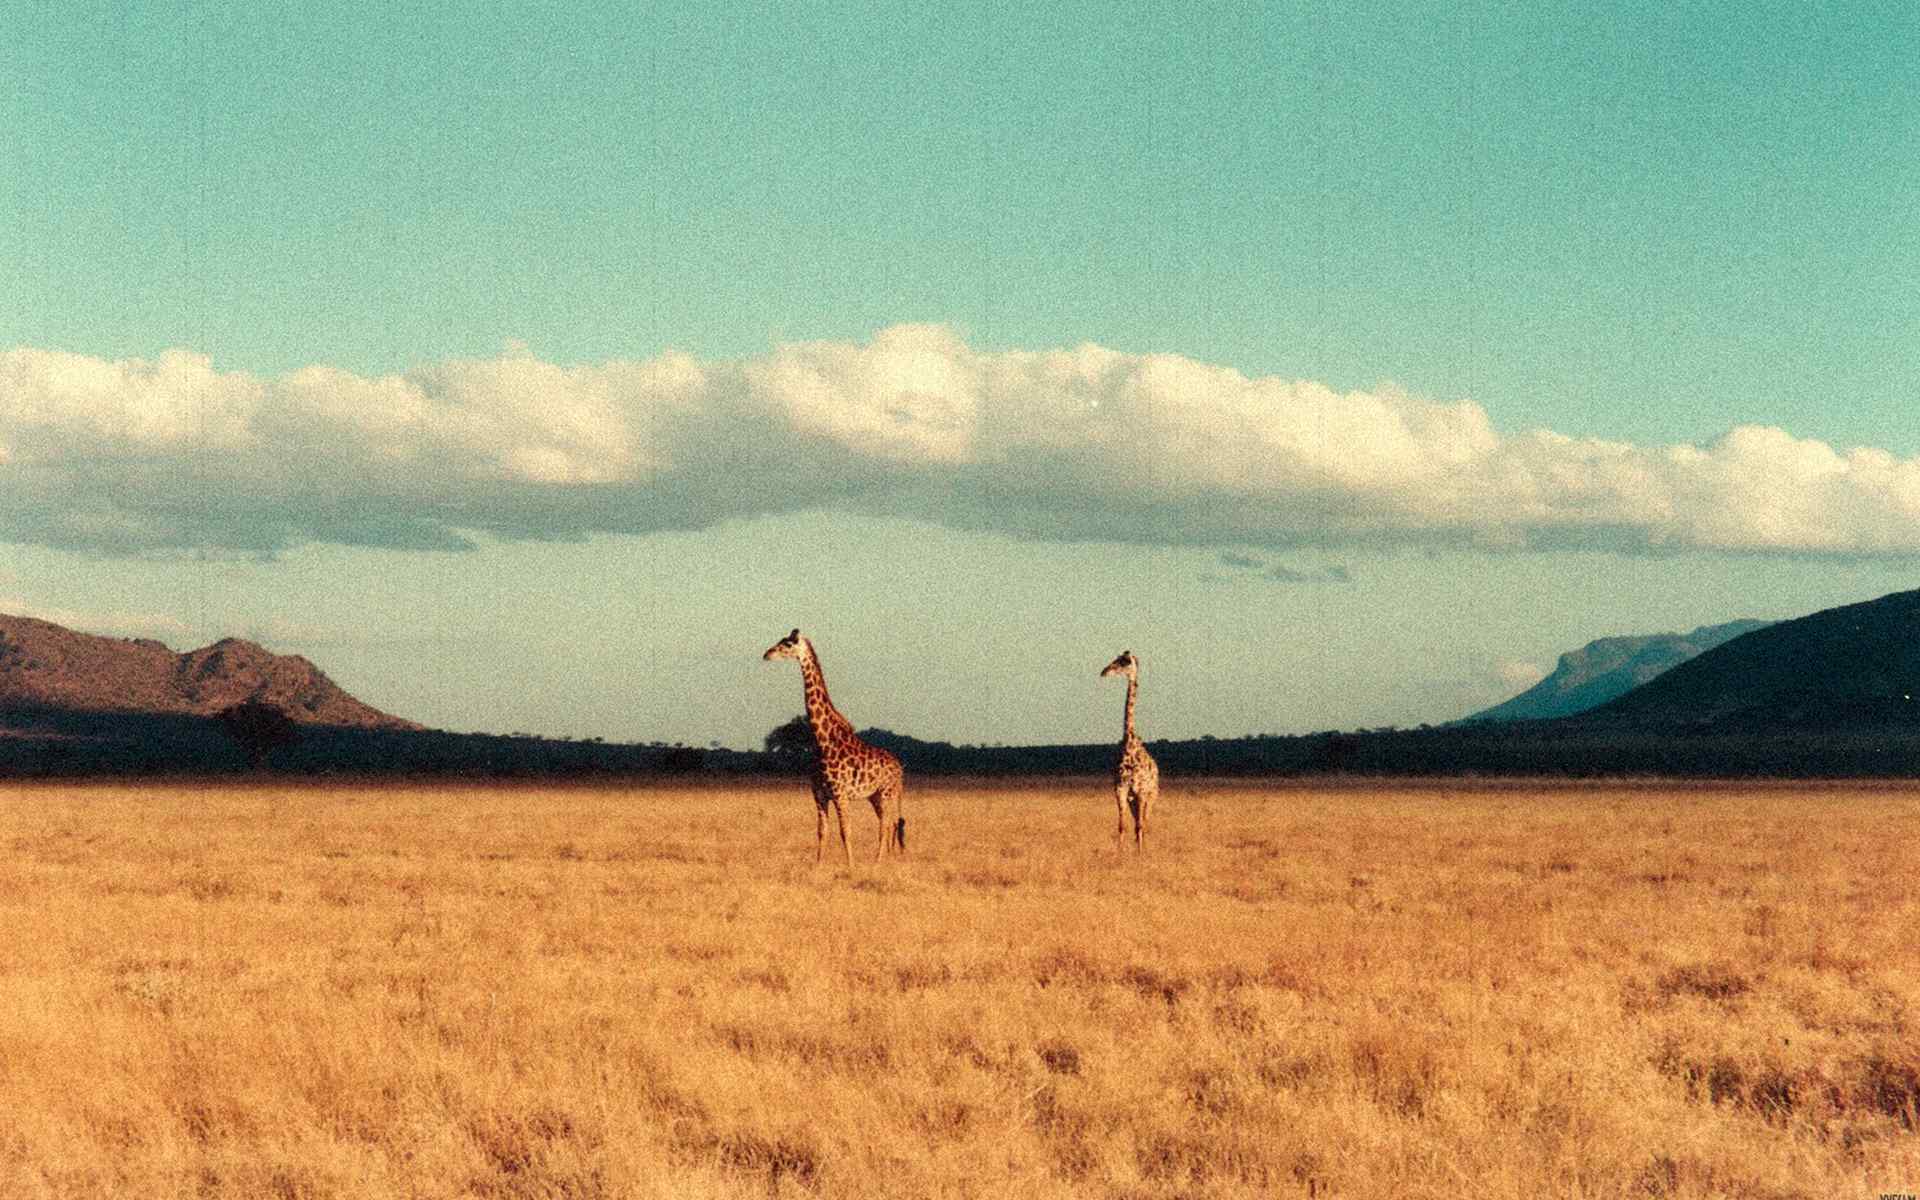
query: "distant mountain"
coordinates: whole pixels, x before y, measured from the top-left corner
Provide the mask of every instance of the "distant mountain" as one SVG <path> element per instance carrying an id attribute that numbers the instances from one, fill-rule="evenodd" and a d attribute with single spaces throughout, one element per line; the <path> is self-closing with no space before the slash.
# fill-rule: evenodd
<path id="1" fill-rule="evenodd" d="M 1667 728 L 1862 730 L 1920 724 L 1920 591 L 1906 591 L 1767 626 L 1704 653 L 1579 718 L 1583 722 Z"/>
<path id="2" fill-rule="evenodd" d="M 1712 649 L 1741 636 L 1768 627 L 1769 621 L 1740 620 L 1723 624 L 1700 627 L 1687 634 L 1670 633 L 1602 638 L 1561 656 L 1554 672 L 1520 695 L 1464 719 L 1469 722 L 1496 722 L 1566 717 L 1597 708 Z"/>
<path id="3" fill-rule="evenodd" d="M 298 723 L 364 729 L 412 730 L 421 726 L 378 710 L 347 694 L 304 657 L 277 655 L 250 641 L 228 638 L 196 650 L 178 654 L 153 639 L 124 639 L 85 634 L 35 618 L 0 615 L 0 710 L 93 713 L 133 713 L 164 716 L 211 716 L 232 705 L 254 699 L 274 706 Z"/>

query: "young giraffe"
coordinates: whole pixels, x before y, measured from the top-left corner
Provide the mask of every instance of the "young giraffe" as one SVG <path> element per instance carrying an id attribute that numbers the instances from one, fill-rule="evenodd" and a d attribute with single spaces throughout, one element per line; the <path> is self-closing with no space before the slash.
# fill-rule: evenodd
<path id="1" fill-rule="evenodd" d="M 1136 848 L 1142 848 L 1151 805 L 1158 795 L 1159 768 L 1135 730 L 1134 718 L 1138 684 L 1138 660 L 1128 651 L 1124 651 L 1101 672 L 1101 676 L 1124 675 L 1128 683 L 1120 755 L 1114 771 L 1114 784 L 1117 808 L 1116 849 L 1123 847 L 1127 811 L 1133 813 Z"/>
<path id="2" fill-rule="evenodd" d="M 765 651 L 763 659 L 791 658 L 798 661 L 802 670 L 806 713 L 817 746 L 817 758 L 810 786 L 816 806 L 816 862 L 820 862 L 824 847 L 826 809 L 832 803 L 849 869 L 853 863 L 847 835 L 845 806 L 864 798 L 872 804 L 881 827 L 874 861 L 880 861 L 889 847 L 904 854 L 903 773 L 899 760 L 890 752 L 867 744 L 857 736 L 851 723 L 832 705 L 817 655 L 809 641 L 797 629 Z"/>

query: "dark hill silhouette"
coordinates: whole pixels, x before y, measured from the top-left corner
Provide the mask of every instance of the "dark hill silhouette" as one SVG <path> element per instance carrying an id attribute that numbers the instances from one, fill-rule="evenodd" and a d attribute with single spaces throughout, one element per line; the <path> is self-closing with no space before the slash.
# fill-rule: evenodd
<path id="1" fill-rule="evenodd" d="M 44 709 L 83 713 L 132 713 L 173 716 L 211 716 L 248 701 L 271 705 L 297 723 L 363 729 L 421 729 L 416 723 L 381 712 L 346 693 L 304 657 L 277 655 L 252 642 L 230 637 L 180 655 L 156 640 L 112 638 L 78 632 L 35 618 L 0 615 L 0 710 Z"/>
<path id="2" fill-rule="evenodd" d="M 683 775 L 696 770 L 756 770 L 757 756 L 712 752 L 679 745 L 641 745 L 438 731 L 375 709 L 343 691 L 308 659 L 274 654 L 253 642 L 232 638 L 178 654 L 156 640 L 98 637 L 33 618 L 0 615 L 0 775 L 225 775 L 269 765 L 280 772 L 304 775 L 401 775 L 527 778 Z M 273 725 L 275 714 L 291 721 L 287 728 Z"/>
<path id="3" fill-rule="evenodd" d="M 1686 728 L 1869 729 L 1920 724 L 1920 591 L 1909 591 L 1818 612 L 1756 630 L 1701 654 L 1616 699 L 1572 720 L 1597 724 Z"/>
<path id="4" fill-rule="evenodd" d="M 1687 634 L 1672 633 L 1601 638 L 1560 656 L 1555 670 L 1543 680 L 1513 698 L 1465 718 L 1468 723 L 1547 719 L 1569 716 L 1593 709 L 1728 641 L 1765 627 L 1770 623 L 1751 619 L 1698 628 Z"/>

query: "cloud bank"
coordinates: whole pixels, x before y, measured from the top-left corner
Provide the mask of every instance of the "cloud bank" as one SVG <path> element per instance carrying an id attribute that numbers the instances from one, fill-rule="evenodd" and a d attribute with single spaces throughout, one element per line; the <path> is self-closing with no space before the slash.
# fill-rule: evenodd
<path id="1" fill-rule="evenodd" d="M 217 369 L 206 355 L 171 350 L 154 361 L 111 361 L 31 347 L 0 352 L 0 539 L 113 555 L 195 552 L 267 555 L 309 542 L 451 551 L 472 545 L 471 534 L 534 540 L 701 528 L 734 518 L 815 509 L 901 517 L 1028 538 L 1285 549 L 1387 545 L 1900 556 L 1920 552 L 1920 462 L 1870 448 L 1842 450 L 1771 427 L 1739 426 L 1706 446 L 1649 447 L 1542 432 L 1500 433 L 1476 403 L 1440 403 L 1394 390 L 1337 393 L 1317 383 L 1260 377 L 1170 354 L 1129 354 L 1092 345 L 1050 350 L 977 352 L 947 327 L 911 325 L 886 328 L 867 343 L 789 343 L 747 360 L 703 361 L 681 354 L 577 367 L 547 363 L 518 348 L 493 359 L 450 361 L 376 378 L 318 365 L 273 378 Z"/>

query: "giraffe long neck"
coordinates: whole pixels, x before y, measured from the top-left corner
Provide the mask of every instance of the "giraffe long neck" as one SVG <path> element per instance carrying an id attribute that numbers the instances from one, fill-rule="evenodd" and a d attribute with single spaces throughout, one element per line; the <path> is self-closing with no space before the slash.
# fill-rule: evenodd
<path id="1" fill-rule="evenodd" d="M 1130 744 L 1136 740 L 1135 727 L 1135 713 L 1137 697 L 1137 675 L 1129 675 L 1127 681 L 1127 691 L 1124 710 L 1123 745 Z"/>
<path id="2" fill-rule="evenodd" d="M 800 659 L 803 678 L 803 696 L 808 719 L 818 746 L 824 747 L 833 733 L 848 725 L 846 719 L 833 707 L 819 662 L 809 645 L 809 653 Z"/>

